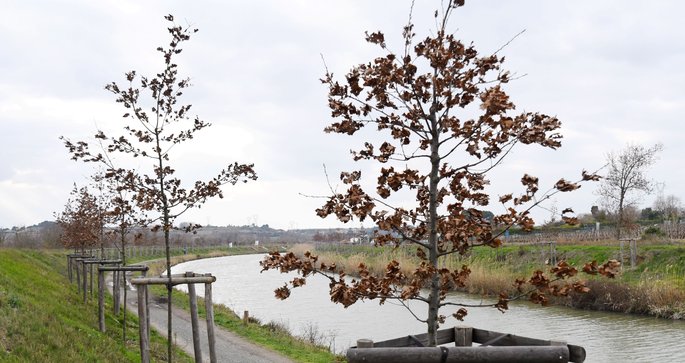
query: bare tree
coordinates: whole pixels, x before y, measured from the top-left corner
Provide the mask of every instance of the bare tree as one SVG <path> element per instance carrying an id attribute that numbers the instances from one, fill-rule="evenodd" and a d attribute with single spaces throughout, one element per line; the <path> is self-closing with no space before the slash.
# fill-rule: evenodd
<path id="1" fill-rule="evenodd" d="M 144 214 L 136 205 L 132 198 L 130 198 L 130 191 L 126 189 L 125 182 L 116 178 L 116 173 L 113 175 L 103 175 L 102 184 L 103 190 L 101 191 L 108 196 L 107 201 L 108 208 L 105 212 L 105 223 L 111 228 L 108 233 L 115 236 L 114 245 L 119 249 L 122 265 L 126 266 L 128 262 L 126 252 L 127 238 L 134 228 L 146 226 L 149 222 Z M 123 321 L 122 325 L 123 341 L 126 342 L 127 332 L 127 309 L 123 308 Z M 113 161 L 103 147 L 103 155 L 105 162 L 110 170 L 116 170 Z M 125 305 L 128 294 L 128 288 L 123 288 L 123 299 Z M 123 286 L 127 286 L 127 278 L 126 273 L 122 273 L 123 278 L 121 282 Z"/>
<path id="2" fill-rule="evenodd" d="M 657 144 L 648 148 L 634 144 L 629 144 L 619 152 L 612 152 L 607 155 L 607 166 L 608 170 L 598 191 L 603 203 L 616 216 L 617 228 L 617 238 L 621 238 L 622 230 L 630 226 L 630 221 L 625 211 L 628 206 L 634 206 L 639 199 L 640 193 L 650 193 L 653 189 L 653 184 L 646 174 L 647 169 L 656 162 L 658 153 L 662 150 L 662 144 Z"/>
<path id="3" fill-rule="evenodd" d="M 563 261 L 553 268 L 551 279 L 539 270 L 528 280 L 516 280 L 521 295 L 509 296 L 504 293 L 493 303 L 473 305 L 444 301 L 449 290 L 466 284 L 470 271 L 467 266 L 454 270 L 439 267 L 442 259 L 454 254 L 462 254 L 477 246 L 499 247 L 502 243 L 504 231 L 517 224 L 526 231 L 535 226 L 529 211 L 554 193 L 576 190 L 580 184 L 561 179 L 545 193 L 538 194 L 538 178 L 525 173 L 520 180 L 523 190 L 498 197 L 507 212 L 485 219 L 485 209 L 490 202 L 488 173 L 497 168 L 516 144 L 535 145 L 555 149 L 560 146 L 559 122 L 557 118 L 539 113 L 525 112 L 512 115 L 514 106 L 502 86 L 511 80 L 510 73 L 501 69 L 503 58 L 495 54 L 480 56 L 474 47 L 458 40 L 446 29 L 450 15 L 464 1 L 448 1 L 442 14 L 435 12 L 437 28 L 435 35 L 416 41 L 411 22 L 403 28 L 404 50 L 398 54 L 387 49 L 383 32 L 367 33 L 366 41 L 379 46 L 384 54 L 370 62 L 353 67 L 341 83 L 328 71 L 322 81 L 329 89 L 328 104 L 336 121 L 326 128 L 325 132 L 353 135 L 367 126 L 375 128 L 385 141 L 376 143 L 366 142 L 361 150 L 352 152 L 355 161 L 377 162 L 381 165 L 374 194 L 363 189 L 361 171 L 342 172 L 339 179 L 348 189 L 340 193 L 334 191 L 317 213 L 321 217 L 333 215 L 342 222 L 371 219 L 377 227 L 374 236 L 375 245 L 411 245 L 422 262 L 412 274 L 402 273 L 398 261 L 389 261 L 383 276 L 373 276 L 363 262 L 353 273 L 359 278 L 345 280 L 345 270 L 319 262 L 310 251 L 302 255 L 272 253 L 261 262 L 263 270 L 298 271 L 301 275 L 276 291 L 277 298 L 288 298 L 292 288 L 304 285 L 306 277 L 319 273 L 329 279 L 331 300 L 347 306 L 364 299 L 394 300 L 404 304 L 408 299 L 427 303 L 427 314 L 425 318 L 412 311 L 413 317 L 427 324 L 428 342 L 436 346 L 437 328 L 447 318 L 438 311 L 444 307 L 455 307 L 453 317 L 462 320 L 470 306 L 491 306 L 504 311 L 511 300 L 526 296 L 535 303 L 546 304 L 548 294 L 562 295 L 587 289 L 580 283 L 568 284 L 560 280 L 576 274 L 577 270 Z M 401 197 L 407 193 L 415 194 L 415 203 L 403 203 Z M 564 221 L 574 222 L 570 208 L 562 211 Z M 579 180 L 597 180 L 598 176 L 584 172 Z M 596 273 L 598 266 L 590 264 L 584 270 Z M 494 231 L 493 224 L 506 227 Z"/>
<path id="4" fill-rule="evenodd" d="M 660 213 L 663 219 L 673 222 L 677 222 L 682 212 L 682 202 L 677 196 L 673 195 L 664 196 L 660 194 L 656 199 L 654 203 L 654 209 Z"/>
<path id="5" fill-rule="evenodd" d="M 133 197 L 138 207 L 156 214 L 150 218 L 154 225 L 153 230 L 163 230 L 166 254 L 168 313 L 168 361 L 171 362 L 172 324 L 170 240 L 169 235 L 177 218 L 190 209 L 198 207 L 211 197 L 223 197 L 221 186 L 227 184 L 235 184 L 240 181 L 257 180 L 252 164 L 230 164 L 209 181 L 196 181 L 189 187 L 184 187 L 171 163 L 172 149 L 193 138 L 195 133 L 211 125 L 197 117 L 189 117 L 190 104 L 180 104 L 179 99 L 190 83 L 189 78 L 179 78 L 177 64 L 172 60 L 182 51 L 181 44 L 189 39 L 197 30 L 175 25 L 173 16 L 169 15 L 164 18 L 170 23 L 169 32 L 171 40 L 167 47 L 157 47 L 164 60 L 164 69 L 151 77 L 138 77 L 135 71 L 126 73 L 127 86 L 123 87 L 115 82 L 108 84 L 105 88 L 116 96 L 116 102 L 126 107 L 124 130 L 124 135 L 111 137 L 100 131 L 95 135 L 105 146 L 108 153 L 120 153 L 149 160 L 150 171 L 146 173 L 130 169 L 118 168 L 109 165 L 106 176 L 122 182 L 122 187 L 133 192 Z M 91 153 L 88 142 L 75 142 L 63 139 L 74 160 L 107 163 L 108 159 L 101 153 Z M 145 101 L 140 97 L 148 93 L 150 105 L 149 110 L 144 110 Z M 194 225 L 185 230 L 190 231 L 200 226 Z"/>

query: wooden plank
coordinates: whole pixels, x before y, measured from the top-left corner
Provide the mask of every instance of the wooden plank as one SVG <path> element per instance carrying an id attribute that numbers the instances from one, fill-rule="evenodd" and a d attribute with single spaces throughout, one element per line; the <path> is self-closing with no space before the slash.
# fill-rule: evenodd
<path id="1" fill-rule="evenodd" d="M 212 283 L 216 281 L 216 277 L 212 276 L 197 276 L 193 277 L 172 277 L 171 282 L 172 285 L 184 284 L 203 283 Z M 169 283 L 169 279 L 165 277 L 151 277 L 147 278 L 135 278 L 130 281 L 134 285 L 165 285 Z"/>
<path id="2" fill-rule="evenodd" d="M 100 264 L 104 265 L 109 264 L 117 264 L 123 262 L 120 260 L 108 260 L 98 259 L 88 258 L 90 259 L 85 259 L 81 262 L 89 265 L 96 264 Z"/>
<path id="3" fill-rule="evenodd" d="M 473 342 L 482 344 L 501 336 L 505 336 L 493 344 L 497 346 L 548 346 L 552 343 L 548 340 L 544 340 L 514 335 L 474 328 L 473 331 Z M 570 362 L 583 362 L 587 356 L 584 348 L 576 345 L 567 345 L 570 353 Z"/>
<path id="4" fill-rule="evenodd" d="M 570 352 L 566 346 L 499 346 L 486 348 L 470 347 L 416 347 L 394 348 L 350 348 L 347 352 L 347 358 L 350 363 L 366 362 L 385 363 L 432 363 L 436 362 L 457 363 L 537 363 L 568 362 Z"/>
<path id="5" fill-rule="evenodd" d="M 100 264 L 104 265 L 107 264 L 119 264 L 123 262 L 121 259 L 113 259 L 111 260 L 101 260 L 97 263 Z"/>
<path id="6" fill-rule="evenodd" d="M 130 265 L 126 266 L 99 266 L 98 269 L 100 271 L 148 271 L 149 267 L 148 266 L 140 265 Z"/>
<path id="7" fill-rule="evenodd" d="M 413 346 L 416 344 L 407 336 L 374 343 L 374 347 L 402 347 Z M 454 331 L 453 327 L 448 329 L 437 330 L 437 344 L 440 345 L 448 343 L 454 342 Z M 414 335 L 413 337 L 424 345 L 428 345 L 428 336 L 427 332 L 422 334 Z"/>

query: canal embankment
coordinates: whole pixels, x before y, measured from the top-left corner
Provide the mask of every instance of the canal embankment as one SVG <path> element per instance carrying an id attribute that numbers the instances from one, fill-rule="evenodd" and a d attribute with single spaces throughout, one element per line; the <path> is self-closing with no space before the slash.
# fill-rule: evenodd
<path id="1" fill-rule="evenodd" d="M 467 255 L 450 255 L 439 262 L 440 266 L 452 269 L 467 265 L 471 271 L 466 287 L 457 290 L 475 295 L 489 297 L 498 296 L 501 291 L 513 296 L 517 293 L 513 282 L 517 278 L 529 278 L 535 270 L 549 271 L 555 261 L 564 260 L 581 270 L 584 264 L 593 261 L 600 263 L 613 259 L 624 263 L 615 279 L 579 273 L 574 279 L 584 280 L 591 291 L 585 294 L 573 293 L 566 297 L 552 299 L 552 303 L 576 308 L 646 315 L 669 319 L 685 319 L 685 241 L 638 241 L 632 262 L 628 246 L 612 240 L 581 243 L 556 243 L 552 249 L 549 243 L 506 245 L 496 249 L 486 247 L 472 248 Z M 353 275 L 362 261 L 372 273 L 380 277 L 389 261 L 396 260 L 405 274 L 413 272 L 420 262 L 415 249 L 405 248 L 319 244 L 315 245 L 298 245 L 291 249 L 298 255 L 310 249 L 323 262 L 329 265 L 333 263 Z"/>

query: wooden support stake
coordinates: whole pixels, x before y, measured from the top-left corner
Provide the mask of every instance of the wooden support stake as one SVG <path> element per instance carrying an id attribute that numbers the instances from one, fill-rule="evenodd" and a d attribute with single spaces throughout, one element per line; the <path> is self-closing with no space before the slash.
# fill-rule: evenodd
<path id="1" fill-rule="evenodd" d="M 118 316 L 120 311 L 120 272 L 118 271 L 113 271 L 113 310 L 114 314 Z"/>
<path id="2" fill-rule="evenodd" d="M 358 339 L 357 342 L 357 348 L 372 348 L 374 347 L 374 343 L 373 340 L 369 339 Z"/>
<path id="3" fill-rule="evenodd" d="M 80 270 L 78 266 L 78 262 L 75 262 L 74 265 L 76 273 L 76 277 L 78 293 L 80 294 L 81 287 L 81 283 Z"/>
<path id="4" fill-rule="evenodd" d="M 102 271 L 98 271 L 98 306 L 99 326 L 99 330 L 104 333 L 106 330 L 105 323 L 104 300 L 104 294 L 105 296 L 104 289 L 105 285 L 104 272 Z"/>
<path id="5" fill-rule="evenodd" d="M 622 238 L 619 242 L 620 242 L 620 254 L 621 270 L 623 270 L 624 262 L 624 255 L 623 251 L 624 247 L 624 242 Z"/>
<path id="6" fill-rule="evenodd" d="M 90 294 L 92 298 L 94 293 L 93 283 L 94 279 L 93 278 L 93 265 L 91 264 L 89 265 L 90 283 Z"/>
<path id="7" fill-rule="evenodd" d="M 123 310 L 122 333 L 122 337 L 123 345 L 126 346 L 127 336 L 127 293 L 126 276 L 126 272 L 122 270 L 123 283 L 124 287 L 123 298 L 124 307 Z M 149 316 L 149 311 L 148 314 Z"/>
<path id="8" fill-rule="evenodd" d="M 210 363 L 217 363 L 216 353 L 216 349 L 214 329 L 214 317 L 212 297 L 212 285 L 208 283 L 205 286 L 205 302 L 206 318 L 208 341 L 210 357 Z"/>
<path id="9" fill-rule="evenodd" d="M 150 321 L 149 302 L 148 290 L 146 286 L 144 296 L 145 301 L 146 321 L 146 323 L 148 328 L 147 331 L 147 336 L 148 342 L 150 339 L 150 328 L 149 330 L 150 325 Z M 142 277 L 146 277 L 148 269 L 142 271 Z"/>
<path id="10" fill-rule="evenodd" d="M 83 292 L 83 302 L 86 303 L 87 301 L 87 275 L 87 266 L 83 260 L 82 263 L 82 267 L 83 283 L 82 290 L 83 288 L 82 294 Z"/>
<path id="11" fill-rule="evenodd" d="M 198 311 L 196 291 L 193 283 L 188 284 L 188 292 L 190 303 L 191 321 L 193 342 L 195 361 L 197 363 L 202 363 L 202 355 L 199 331 Z M 185 275 L 187 277 L 194 277 L 194 272 L 186 272 Z"/>
<path id="12" fill-rule="evenodd" d="M 473 329 L 469 326 L 455 326 L 454 330 L 455 338 L 455 346 L 460 346 L 467 347 L 472 346 L 472 335 Z"/>
<path id="13" fill-rule="evenodd" d="M 71 256 L 67 256 L 68 264 L 68 277 L 71 284 L 73 282 L 72 271 L 72 260 Z"/>
<path id="14" fill-rule="evenodd" d="M 632 239 L 628 242 L 630 242 L 630 253 L 631 265 L 631 269 L 634 269 L 636 266 L 637 250 L 636 239 Z"/>
<path id="15" fill-rule="evenodd" d="M 244 312 L 243 319 L 243 324 L 246 325 L 248 324 L 249 320 L 249 311 L 245 310 Z"/>
<path id="16" fill-rule="evenodd" d="M 141 363 L 150 363 L 149 338 L 149 326 L 148 324 L 146 304 L 147 286 L 145 285 L 139 285 L 137 288 L 138 312 L 139 320 L 139 335 L 141 359 Z"/>

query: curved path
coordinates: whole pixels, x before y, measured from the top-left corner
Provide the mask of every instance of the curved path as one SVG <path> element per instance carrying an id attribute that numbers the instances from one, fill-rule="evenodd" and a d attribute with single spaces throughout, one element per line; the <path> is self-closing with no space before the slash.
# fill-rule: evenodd
<path id="1" fill-rule="evenodd" d="M 255 344 L 227 330 L 215 325 L 216 354 L 218 362 L 255 363 L 289 363 L 293 361 L 275 352 Z M 180 308 L 174 308 L 172 326 L 174 343 L 192 356 L 194 356 L 190 313 Z M 167 313 L 166 304 L 159 304 L 154 301 L 149 301 L 150 324 L 161 336 L 166 336 L 167 330 Z M 199 319 L 200 329 L 204 333 L 200 335 L 203 361 L 209 362 L 209 355 L 206 331 L 206 323 L 205 319 Z M 137 295 L 135 290 L 128 290 L 126 306 L 131 314 L 137 315 Z M 107 281 L 108 288 L 112 291 L 111 274 Z"/>

